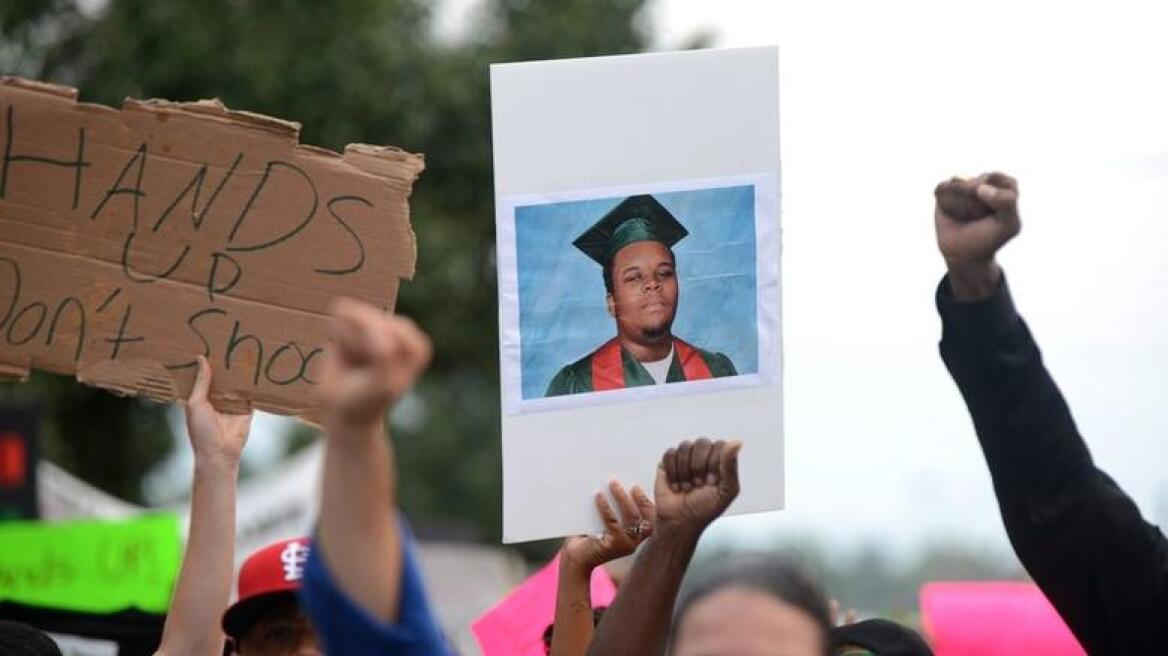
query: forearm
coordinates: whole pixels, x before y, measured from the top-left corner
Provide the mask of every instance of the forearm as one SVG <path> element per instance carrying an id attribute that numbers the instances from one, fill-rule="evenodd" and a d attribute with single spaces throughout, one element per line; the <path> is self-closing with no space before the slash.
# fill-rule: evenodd
<path id="1" fill-rule="evenodd" d="M 229 600 L 234 557 L 236 488 L 238 475 L 238 461 L 197 457 L 192 488 L 190 522 L 184 558 L 170 609 L 167 616 L 159 652 L 172 655 L 203 654 L 218 656 L 222 653 L 224 637 L 220 627 L 220 617 Z"/>
<path id="2" fill-rule="evenodd" d="M 1012 492 L 1032 498 L 1063 492 L 1072 482 L 1090 475 L 1094 464 L 1061 395 L 1044 366 L 1040 352 L 1024 322 L 1016 312 L 1008 288 L 1000 274 L 991 295 L 977 302 L 959 302 L 954 278 L 948 277 L 937 290 L 937 302 L 945 327 L 940 352 L 969 409 L 998 492 Z"/>
<path id="3" fill-rule="evenodd" d="M 604 614 L 588 653 L 594 656 L 650 656 L 665 653 L 673 606 L 683 577 L 696 547 L 700 531 L 662 526 L 645 544 L 612 605 Z"/>
<path id="4" fill-rule="evenodd" d="M 561 554 L 557 591 L 554 625 L 550 656 L 584 656 L 592 640 L 594 632 L 594 628 L 590 589 L 592 567 L 573 562 L 569 557 Z"/>
<path id="5" fill-rule="evenodd" d="M 340 589 L 358 605 L 380 620 L 393 624 L 398 618 L 402 560 L 401 547 L 395 514 L 392 451 L 380 424 L 359 427 L 339 427 L 327 438 L 323 474 L 318 546 Z"/>

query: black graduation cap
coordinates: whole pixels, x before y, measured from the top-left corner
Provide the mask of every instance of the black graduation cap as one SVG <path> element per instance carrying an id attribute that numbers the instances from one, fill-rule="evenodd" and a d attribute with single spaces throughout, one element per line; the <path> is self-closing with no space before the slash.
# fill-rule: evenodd
<path id="1" fill-rule="evenodd" d="M 615 253 L 628 244 L 640 241 L 657 241 L 670 248 L 689 234 L 685 227 L 658 201 L 652 195 L 637 195 L 626 198 L 574 241 L 573 245 L 602 266 L 608 265 Z"/>

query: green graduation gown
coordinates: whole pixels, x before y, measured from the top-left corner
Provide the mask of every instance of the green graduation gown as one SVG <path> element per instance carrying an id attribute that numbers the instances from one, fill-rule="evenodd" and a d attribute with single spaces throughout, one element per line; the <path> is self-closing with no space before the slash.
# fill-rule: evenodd
<path id="1" fill-rule="evenodd" d="M 626 350 L 621 347 L 618 339 L 614 338 L 583 358 L 562 368 L 551 381 L 545 396 L 556 396 L 656 384 L 649 372 Z M 734 365 L 726 355 L 694 347 L 674 337 L 673 357 L 666 378 L 667 383 L 704 379 L 737 375 Z"/>

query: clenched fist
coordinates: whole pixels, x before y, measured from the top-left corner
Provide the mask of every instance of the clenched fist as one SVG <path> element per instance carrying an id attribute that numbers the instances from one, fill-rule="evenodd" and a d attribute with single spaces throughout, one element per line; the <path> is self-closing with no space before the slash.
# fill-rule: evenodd
<path id="1" fill-rule="evenodd" d="M 982 175 L 969 180 L 953 178 L 938 185 L 934 192 L 936 197 L 935 224 L 938 246 L 948 266 L 951 290 L 958 301 L 972 301 L 987 297 L 996 289 L 1001 273 L 994 259 L 998 250 L 1020 232 L 1021 226 L 1017 205 L 1018 199 L 1018 186 L 1016 180 L 1002 173 L 995 172 Z"/>
<path id="2" fill-rule="evenodd" d="M 409 319 L 385 314 L 370 305 L 346 299 L 334 302 L 330 343 L 325 352 L 323 368 L 318 389 L 324 408 L 325 422 L 333 428 L 367 427 L 379 423 L 388 407 L 410 388 L 428 365 L 432 354 L 432 345 L 429 338 Z"/>
<path id="3" fill-rule="evenodd" d="M 659 465 L 655 485 L 655 494 L 658 524 L 663 528 L 678 529 L 696 535 L 723 513 L 739 493 L 738 456 L 742 444 L 738 442 L 711 441 L 702 437 L 692 443 L 688 441 L 666 451 Z"/>

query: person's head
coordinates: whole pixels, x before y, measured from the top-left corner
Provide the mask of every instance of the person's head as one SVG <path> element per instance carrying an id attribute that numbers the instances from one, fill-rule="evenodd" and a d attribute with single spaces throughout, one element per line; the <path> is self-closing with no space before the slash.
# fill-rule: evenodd
<path id="1" fill-rule="evenodd" d="M 769 555 L 737 556 L 699 579 L 681 598 L 675 616 L 670 644 L 672 656 L 767 656 L 773 654 L 788 656 L 828 656 L 832 651 L 830 603 L 821 589 L 802 569 L 788 561 Z"/>
<path id="2" fill-rule="evenodd" d="M 607 269 L 611 280 L 606 299 L 609 313 L 616 319 L 618 335 L 638 343 L 654 343 L 669 337 L 676 313 L 679 293 L 674 254 L 664 243 L 646 240 L 630 243 L 615 253 Z"/>
<path id="3" fill-rule="evenodd" d="M 317 644 L 315 634 L 294 593 L 277 593 L 242 627 L 240 633 L 233 638 L 236 653 L 240 656 L 320 656 L 322 652 Z"/>
<path id="4" fill-rule="evenodd" d="M 550 655 L 555 626 L 554 622 L 547 626 L 543 634 L 542 639 L 545 653 Z M 593 616 L 593 627 L 598 625 L 604 613 L 607 609 L 606 605 L 592 608 Z"/>
<path id="5" fill-rule="evenodd" d="M 300 607 L 297 595 L 310 547 L 307 539 L 294 539 L 279 542 L 262 549 L 249 556 L 240 569 L 238 584 L 238 600 L 226 610 L 222 619 L 223 630 L 231 639 L 235 654 L 242 656 L 319 656 L 321 652 L 306 614 Z"/>
<path id="6" fill-rule="evenodd" d="M 679 296 L 675 257 L 671 247 L 688 235 L 688 230 L 652 195 L 637 195 L 626 198 L 575 240 L 574 245 L 601 266 L 606 293 L 606 302 L 609 313 L 616 319 L 619 335 L 628 340 L 648 344 L 659 343 L 670 336 Z"/>
<path id="7" fill-rule="evenodd" d="M 0 621 L 0 653 L 9 656 L 61 656 L 61 651 L 57 644 L 43 632 L 26 624 L 10 621 Z"/>

